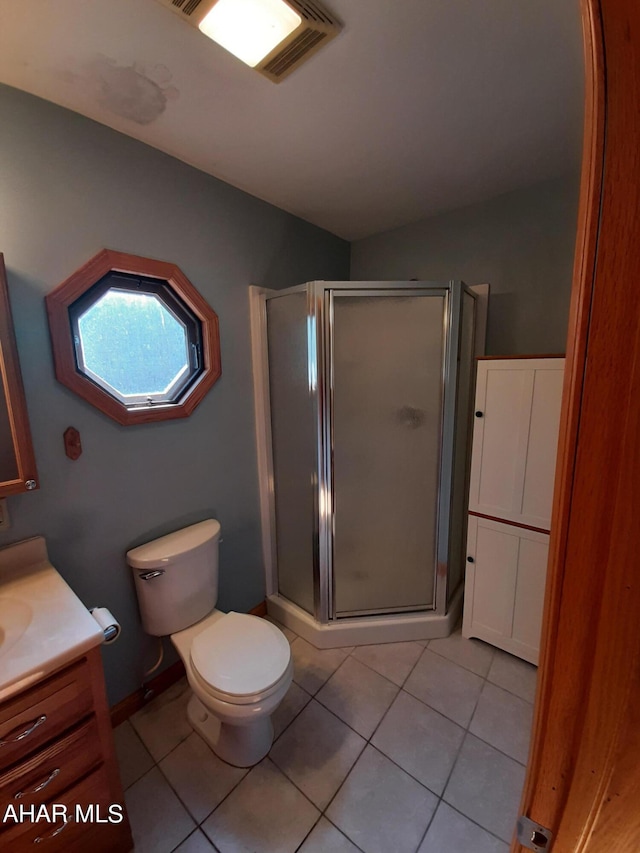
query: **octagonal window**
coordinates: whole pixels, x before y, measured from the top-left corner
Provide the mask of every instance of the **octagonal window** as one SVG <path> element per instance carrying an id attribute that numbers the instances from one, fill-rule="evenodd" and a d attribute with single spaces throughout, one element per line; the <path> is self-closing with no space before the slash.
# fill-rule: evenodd
<path id="1" fill-rule="evenodd" d="M 217 315 L 175 264 L 111 251 L 104 249 L 46 296 L 57 380 L 122 425 L 189 416 L 220 376 L 220 347 Z"/>
<path id="2" fill-rule="evenodd" d="M 112 273 L 99 282 L 71 306 L 69 314 L 72 325 L 77 369 L 127 407 L 175 403 L 202 369 L 200 324 L 197 319 L 165 283 Z"/>

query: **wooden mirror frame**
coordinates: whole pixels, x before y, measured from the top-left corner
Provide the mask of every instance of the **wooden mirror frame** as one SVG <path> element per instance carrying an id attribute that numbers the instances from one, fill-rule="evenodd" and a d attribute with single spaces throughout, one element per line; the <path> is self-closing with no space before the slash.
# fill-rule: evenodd
<path id="1" fill-rule="evenodd" d="M 4 391 L 17 466 L 17 479 L 0 482 L 0 497 L 37 489 L 39 484 L 25 398 L 13 325 L 3 256 L 0 252 L 0 373 Z"/>
<path id="2" fill-rule="evenodd" d="M 222 374 L 218 316 L 177 266 L 170 263 L 104 249 L 96 255 L 46 296 L 46 301 L 56 377 L 63 384 L 98 409 L 122 425 L 148 423 L 189 416 Z M 203 371 L 194 383 L 188 387 L 178 403 L 165 403 L 152 406 L 129 409 L 77 369 L 73 339 L 69 317 L 69 308 L 102 278 L 110 272 L 126 273 L 164 281 L 187 306 L 201 324 Z"/>

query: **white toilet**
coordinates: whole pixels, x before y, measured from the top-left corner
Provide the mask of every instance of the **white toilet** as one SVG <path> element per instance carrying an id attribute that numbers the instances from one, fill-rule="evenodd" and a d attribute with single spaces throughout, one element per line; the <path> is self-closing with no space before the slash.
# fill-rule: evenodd
<path id="1" fill-rule="evenodd" d="M 126 560 L 133 569 L 143 625 L 147 633 L 158 636 L 169 635 L 185 666 L 189 684 L 193 692 L 188 705 L 188 720 L 224 761 L 239 767 L 253 766 L 267 754 L 273 741 L 271 715 L 284 697 L 292 681 L 293 669 L 289 644 L 280 630 L 263 618 L 232 612 L 225 614 L 215 609 L 218 592 L 218 546 L 221 524 L 211 518 L 128 551 Z"/>

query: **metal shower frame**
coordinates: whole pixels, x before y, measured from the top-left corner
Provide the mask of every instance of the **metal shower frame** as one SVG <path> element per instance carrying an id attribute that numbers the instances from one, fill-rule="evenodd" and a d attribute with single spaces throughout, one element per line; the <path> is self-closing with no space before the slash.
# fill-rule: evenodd
<path id="1" fill-rule="evenodd" d="M 400 281 L 312 281 L 302 285 L 265 293 L 264 302 L 298 292 L 307 294 L 307 362 L 316 447 L 315 465 L 311 473 L 314 515 L 313 579 L 314 601 L 314 619 L 323 624 L 354 618 L 367 618 L 367 613 L 350 616 L 335 616 L 335 605 L 333 569 L 333 544 L 334 522 L 333 499 L 333 395 L 334 381 L 332 352 L 334 328 L 334 302 L 340 295 L 359 296 L 391 296 L 406 295 L 445 296 L 445 306 L 443 314 L 442 410 L 439 440 L 440 464 L 437 504 L 437 528 L 433 603 L 423 608 L 389 609 L 389 615 L 410 612 L 431 611 L 443 616 L 454 590 L 449 590 L 449 543 L 455 445 L 455 424 L 459 373 L 460 333 L 463 294 L 468 293 L 476 303 L 476 293 L 462 282 Z M 269 450 L 267 461 L 268 479 L 270 484 L 269 525 L 272 532 L 272 555 L 277 588 L 277 551 L 275 543 L 275 508 L 273 455 Z M 268 351 L 265 335 L 264 355 L 268 362 Z"/>

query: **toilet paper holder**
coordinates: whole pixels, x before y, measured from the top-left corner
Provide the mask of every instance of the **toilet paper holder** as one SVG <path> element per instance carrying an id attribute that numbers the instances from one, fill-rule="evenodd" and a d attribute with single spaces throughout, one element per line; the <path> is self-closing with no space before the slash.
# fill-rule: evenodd
<path id="1" fill-rule="evenodd" d="M 121 627 L 115 618 L 107 608 L 97 607 L 89 608 L 90 613 L 103 630 L 104 638 L 103 643 L 109 644 L 115 641 L 121 633 Z"/>

